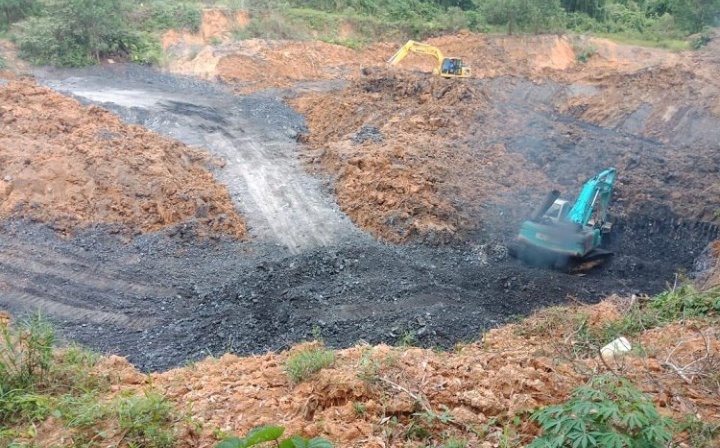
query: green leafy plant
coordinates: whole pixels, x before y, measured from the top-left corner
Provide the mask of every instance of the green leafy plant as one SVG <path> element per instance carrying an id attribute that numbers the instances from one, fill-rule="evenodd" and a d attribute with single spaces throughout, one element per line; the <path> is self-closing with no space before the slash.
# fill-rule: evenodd
<path id="1" fill-rule="evenodd" d="M 417 337 L 415 333 L 411 331 L 405 331 L 398 341 L 398 345 L 402 347 L 412 347 L 418 345 L 418 341 Z"/>
<path id="2" fill-rule="evenodd" d="M 12 328 L 8 326 L 0 327 L 0 334 L 2 341 L 0 348 L 0 390 L 8 390 L 16 388 L 29 388 L 36 385 L 44 380 L 49 372 L 52 359 L 52 349 L 55 339 L 54 328 L 38 314 L 25 322 L 18 328 Z"/>
<path id="3" fill-rule="evenodd" d="M 696 447 L 715 446 L 712 442 L 717 442 L 720 437 L 720 424 L 711 424 L 698 419 L 695 415 L 689 414 L 686 418 L 678 423 L 678 432 L 683 433 L 687 435 L 686 439 L 690 446 Z"/>
<path id="4" fill-rule="evenodd" d="M 358 417 L 363 417 L 367 414 L 367 410 L 365 404 L 361 402 L 357 401 L 356 401 L 354 402 L 353 403 L 353 407 L 355 411 L 356 415 L 360 416 Z"/>
<path id="5" fill-rule="evenodd" d="M 441 448 L 464 448 L 468 447 L 468 441 L 464 439 L 453 438 L 449 438 L 442 444 Z"/>
<path id="6" fill-rule="evenodd" d="M 285 371 L 293 382 L 298 383 L 303 381 L 315 373 L 333 364 L 335 360 L 335 355 L 333 351 L 325 349 L 322 345 L 299 351 L 288 358 L 285 364 Z"/>
<path id="7" fill-rule="evenodd" d="M 268 425 L 252 429 L 245 438 L 230 437 L 218 444 L 216 448 L 246 448 L 268 442 L 276 442 L 278 448 L 333 448 L 331 442 L 326 439 L 318 437 L 309 439 L 296 435 L 280 440 L 285 430 L 285 427 Z"/>
<path id="8" fill-rule="evenodd" d="M 55 333 L 53 327 L 38 314 L 23 323 L 18 327 L 0 326 L 0 421 L 7 420 L 34 421 L 41 420 L 50 413 L 50 399 L 40 392 L 49 382 L 53 358 L 52 348 L 55 340 Z"/>
<path id="9" fill-rule="evenodd" d="M 170 428 L 173 423 L 172 406 L 162 395 L 150 392 L 143 396 L 133 396 L 120 400 L 118 407 L 118 414 L 120 427 L 127 431 L 125 438 L 132 442 L 134 446 L 141 446 L 149 448 L 159 448 L 170 447 L 174 445 L 174 434 Z"/>
<path id="10" fill-rule="evenodd" d="M 716 288 L 705 291 L 699 291 L 691 283 L 685 283 L 680 286 L 671 290 L 663 292 L 654 298 L 650 303 L 650 308 L 658 312 L 659 317 L 664 320 L 669 321 L 685 318 L 712 316 L 717 316 L 720 312 L 720 288 Z"/>
<path id="11" fill-rule="evenodd" d="M 581 63 L 587 63 L 590 58 L 597 53 L 597 49 L 593 46 L 582 46 L 575 49 L 576 56 L 576 60 Z"/>
<path id="12" fill-rule="evenodd" d="M 628 380 L 610 375 L 594 377 L 588 385 L 575 389 L 570 399 L 562 404 L 541 409 L 532 414 L 532 419 L 540 424 L 544 433 L 529 445 L 529 448 L 589 448 L 593 447 L 614 448 L 625 448 L 658 447 L 665 446 L 671 441 L 673 424 L 670 420 L 661 416 L 651 401 L 634 387 Z"/>

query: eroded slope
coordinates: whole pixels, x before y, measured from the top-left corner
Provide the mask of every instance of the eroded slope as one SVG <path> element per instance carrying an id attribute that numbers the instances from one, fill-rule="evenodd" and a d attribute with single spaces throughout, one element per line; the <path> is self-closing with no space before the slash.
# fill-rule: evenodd
<path id="1" fill-rule="evenodd" d="M 97 399 L 102 402 L 120 394 L 127 396 L 157 391 L 173 403 L 178 415 L 186 412 L 186 417 L 179 420 L 176 446 L 214 446 L 224 434 L 244 435 L 254 427 L 268 424 L 285 426 L 288 434 L 297 433 L 306 437 L 321 436 L 330 439 L 336 447 L 397 447 L 438 446 L 452 439 L 463 440 L 468 446 L 493 447 L 508 441 L 523 447 L 539 434 L 538 426 L 527 416 L 532 410 L 565 401 L 574 389 L 596 375 L 613 373 L 628 379 L 651 398 L 661 414 L 684 422 L 695 420 L 695 432 L 677 431 L 674 440 L 682 446 L 712 446 L 711 436 L 703 441 L 698 424 L 711 428 L 719 423 L 720 396 L 712 375 L 717 375 L 716 359 L 720 345 L 712 318 L 674 323 L 627 336 L 635 350 L 627 356 L 600 359 L 592 343 L 609 322 L 619 322 L 637 303 L 635 298 L 614 297 L 593 307 L 579 306 L 547 309 L 522 322 L 487 332 L 481 341 L 459 345 L 452 351 L 442 352 L 409 347 L 399 348 L 363 344 L 335 352 L 335 363 L 299 383 L 292 383 L 285 371 L 286 362 L 299 352 L 318 346 L 317 342 L 298 345 L 286 351 L 244 358 L 229 354 L 170 371 L 145 375 L 117 356 L 101 359 L 91 373 L 112 386 Z M 37 424 L 34 441 L 41 446 L 66 446 L 78 429 L 63 427 L 59 420 L 50 418 L 45 424 Z M 105 432 L 108 441 L 122 442 L 122 434 L 110 421 Z"/>

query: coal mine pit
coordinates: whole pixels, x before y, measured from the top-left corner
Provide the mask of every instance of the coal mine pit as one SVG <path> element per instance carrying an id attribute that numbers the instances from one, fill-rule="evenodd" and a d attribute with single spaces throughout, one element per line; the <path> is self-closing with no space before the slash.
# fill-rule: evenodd
<path id="1" fill-rule="evenodd" d="M 244 355 L 284 349 L 319 335 L 331 347 L 348 347 L 360 342 L 396 344 L 409 341 L 420 346 L 449 348 L 459 342 L 477 340 L 484 331 L 539 308 L 578 302 L 595 303 L 612 294 L 656 294 L 672 284 L 681 269 L 692 275 L 694 261 L 711 241 L 720 238 L 720 229 L 689 214 L 681 217 L 665 200 L 634 208 L 625 204 L 639 202 L 619 186 L 611 209 L 616 215 L 612 235 L 605 246 L 615 254 L 601 267 L 579 274 L 536 268 L 509 257 L 506 247 L 529 210 L 523 202 L 485 219 L 484 230 L 447 246 L 386 244 L 359 230 L 337 207 L 326 185 L 307 173 L 297 161 L 295 136 L 304 125 L 302 118 L 272 94 L 250 95 L 239 101 L 214 88 L 141 69 L 118 73 L 95 69 L 45 80 L 53 89 L 82 98 L 85 103 L 100 102 L 130 123 L 139 124 L 192 145 L 202 146 L 227 163 L 214 172 L 248 222 L 249 239 L 206 238 L 186 223 L 144 235 L 113 225 L 89 225 L 70 234 L 58 234 L 52 223 L 14 217 L 0 223 L 0 306 L 20 317 L 39 310 L 56 325 L 62 337 L 104 353 L 120 354 L 144 371 L 166 370 L 211 355 L 231 352 Z M 591 172 L 623 159 L 623 148 L 635 143 L 630 137 L 567 119 L 560 120 L 545 109 L 524 107 L 522 99 L 510 100 L 496 112 L 524 123 L 522 135 L 495 133 L 486 144 L 501 142 L 512 152 L 522 152 L 533 165 L 550 167 L 553 181 L 574 191 L 579 187 L 576 177 L 565 174 L 578 165 Z M 642 151 L 656 153 L 656 158 L 641 158 L 641 166 L 661 173 L 673 153 L 659 142 L 642 142 Z M 143 107 L 122 104 L 122 92 L 130 88 L 145 93 Z M 376 141 L 386 138 L 378 129 L 367 127 L 356 134 L 357 139 Z M 556 141 L 547 143 L 545 136 L 559 125 L 567 134 L 553 134 Z M 568 133 L 574 133 L 573 160 L 569 159 Z M 600 142 L 610 149 L 602 154 L 596 150 Z M 470 129 L 482 139 L 480 129 Z"/>
<path id="2" fill-rule="evenodd" d="M 579 302 L 594 303 L 611 294 L 655 294 L 672 284 L 679 269 L 691 271 L 693 262 L 710 240 L 720 236 L 717 228 L 638 217 L 617 224 L 610 248 L 615 254 L 608 263 L 580 276 L 527 266 L 507 256 L 500 243 L 448 248 L 351 242 L 294 255 L 269 247 L 253 247 L 233 242 L 202 243 L 159 235 L 137 238 L 131 245 L 99 228 L 62 241 L 40 225 L 14 222 L 5 225 L 3 235 L 16 235 L 0 239 L 4 254 L 15 252 L 24 264 L 11 264 L 6 256 L 0 280 L 20 286 L 2 295 L 2 305 L 19 314 L 28 313 L 28 306 L 19 306 L 19 300 L 42 307 L 64 337 L 105 353 L 120 353 L 145 371 L 166 369 L 228 351 L 245 355 L 289 348 L 293 344 L 320 335 L 330 347 L 347 347 L 362 341 L 393 344 L 410 340 L 422 347 L 450 347 L 459 342 L 476 340 L 483 331 L 542 307 Z M 29 251 L 28 240 L 35 242 Z"/>

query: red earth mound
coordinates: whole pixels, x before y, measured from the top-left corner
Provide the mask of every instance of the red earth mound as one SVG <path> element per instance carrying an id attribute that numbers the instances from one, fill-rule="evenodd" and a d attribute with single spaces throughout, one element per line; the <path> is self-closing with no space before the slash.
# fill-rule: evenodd
<path id="1" fill-rule="evenodd" d="M 212 234 L 223 233 L 242 239 L 246 231 L 243 219 L 237 214 L 226 189 L 215 182 L 208 168 L 212 161 L 207 154 L 151 132 L 142 127 L 124 124 L 120 119 L 98 106 L 83 107 L 80 103 L 25 80 L 11 82 L 0 90 L 0 214 L 3 218 L 22 217 L 49 223 L 63 233 L 96 224 L 122 224 L 133 231 L 152 232 L 182 223 L 196 222 L 200 231 Z"/>

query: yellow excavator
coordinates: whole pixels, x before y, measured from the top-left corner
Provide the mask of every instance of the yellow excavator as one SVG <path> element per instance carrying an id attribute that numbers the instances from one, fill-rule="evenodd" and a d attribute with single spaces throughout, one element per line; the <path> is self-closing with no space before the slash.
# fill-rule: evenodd
<path id="1" fill-rule="evenodd" d="M 434 46 L 410 40 L 393 55 L 387 62 L 393 65 L 397 64 L 411 52 L 426 54 L 433 56 L 438 60 L 437 65 L 433 70 L 433 74 L 446 78 L 467 78 L 471 77 L 471 68 L 465 65 L 462 59 L 451 57 L 444 57 L 440 49 Z"/>

